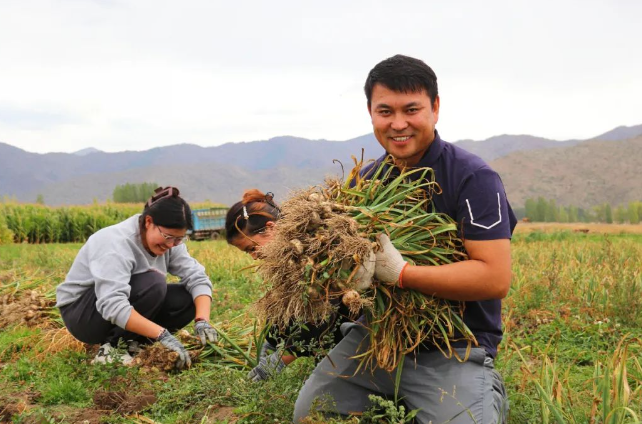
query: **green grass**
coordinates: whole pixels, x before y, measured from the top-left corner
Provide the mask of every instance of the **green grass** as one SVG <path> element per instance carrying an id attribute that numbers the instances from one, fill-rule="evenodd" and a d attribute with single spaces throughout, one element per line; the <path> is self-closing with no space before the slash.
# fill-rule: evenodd
<path id="1" fill-rule="evenodd" d="M 510 398 L 510 423 L 587 423 L 594 417 L 596 423 L 635 423 L 642 414 L 642 370 L 639 359 L 642 355 L 642 325 L 642 236 L 625 234 L 604 236 L 566 232 L 518 234 L 513 243 L 513 284 L 504 305 L 505 335 L 496 364 L 505 379 Z M 150 420 L 161 423 L 239 422 L 246 423 L 289 423 L 298 391 L 315 365 L 311 359 L 299 359 L 273 380 L 261 383 L 249 383 L 241 366 L 232 369 L 215 353 L 185 372 L 172 374 L 114 365 L 90 366 L 90 355 L 69 350 L 43 355 L 47 331 L 16 326 L 0 330 L 0 402 L 12 403 L 28 392 L 32 395 L 27 410 L 13 417 L 14 422 L 67 422 L 74 414 L 94 408 L 93 399 L 98 390 L 137 393 L 146 390 L 156 393 L 157 401 L 138 413 Z M 262 294 L 262 284 L 253 271 L 251 259 L 220 241 L 189 243 L 190 252 L 204 265 L 215 286 L 212 319 L 231 330 L 252 328 L 250 303 Z M 50 294 L 63 279 L 80 245 L 21 245 L 0 245 L 0 296 L 34 290 Z M 111 423 L 137 422 L 130 416 L 106 410 L 102 419 Z M 364 422 L 385 423 L 394 413 L 392 409 L 381 418 L 373 411 Z M 628 349 L 615 350 L 626 335 Z M 626 385 L 615 383 L 623 381 L 622 364 L 626 365 Z M 357 423 L 354 419 L 331 422 Z"/>

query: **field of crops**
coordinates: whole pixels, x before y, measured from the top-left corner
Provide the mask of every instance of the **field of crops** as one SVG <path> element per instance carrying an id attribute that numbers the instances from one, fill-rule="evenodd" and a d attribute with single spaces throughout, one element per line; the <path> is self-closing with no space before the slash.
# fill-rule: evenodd
<path id="1" fill-rule="evenodd" d="M 196 423 L 290 423 L 296 393 L 314 366 L 313 359 L 299 359 L 269 382 L 249 383 L 244 377 L 255 359 L 256 349 L 251 303 L 261 295 L 261 283 L 251 268 L 251 259 L 220 241 L 189 242 L 189 250 L 206 268 L 215 286 L 212 320 L 225 336 L 215 345 L 200 352 L 200 358 L 191 369 L 180 373 L 166 372 L 154 366 L 89 365 L 95 349 L 73 342 L 61 327 L 59 315 L 52 305 L 55 286 L 62 281 L 81 244 L 0 244 L 0 422 L 41 423 L 83 422 Z M 642 415 L 642 234 L 599 234 L 552 230 L 546 231 L 518 232 L 513 243 L 513 283 L 504 305 L 505 335 L 496 364 L 506 381 L 510 400 L 509 423 L 638 423 Z M 341 422 L 396 423 L 392 406 L 378 418 L 355 418 Z"/>
<path id="2" fill-rule="evenodd" d="M 131 203 L 113 203 L 76 206 L 53 207 L 37 204 L 22 204 L 11 202 L 0 202 L 0 244 L 16 242 L 41 243 L 51 243 L 84 242 L 91 235 L 100 229 L 117 223 L 143 210 L 143 204 Z M 223 205 L 208 202 L 203 202 L 190 205 L 194 209 L 215 207 Z"/>

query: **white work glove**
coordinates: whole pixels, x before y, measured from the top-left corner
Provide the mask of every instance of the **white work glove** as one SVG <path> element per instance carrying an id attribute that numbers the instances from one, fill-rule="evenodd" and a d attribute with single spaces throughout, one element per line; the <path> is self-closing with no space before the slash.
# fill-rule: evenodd
<path id="1" fill-rule="evenodd" d="M 375 277 L 382 282 L 394 284 L 398 284 L 402 272 L 407 263 L 402 257 L 401 253 L 395 248 L 386 234 L 382 233 L 377 235 L 377 240 L 381 247 L 381 249 L 375 253 L 376 258 Z"/>
<path id="2" fill-rule="evenodd" d="M 251 370 L 247 375 L 247 378 L 253 382 L 256 382 L 266 380 L 279 373 L 283 370 L 286 365 L 282 359 L 282 351 L 277 350 L 271 354 L 268 354 L 268 350 L 276 350 L 267 340 L 262 346 L 259 358 L 259 364 Z"/>
<path id="3" fill-rule="evenodd" d="M 354 276 L 355 285 L 354 288 L 359 292 L 360 292 L 368 288 L 372 285 L 373 279 L 375 273 L 376 261 L 376 257 L 374 252 L 370 251 L 367 256 L 359 266 Z"/>

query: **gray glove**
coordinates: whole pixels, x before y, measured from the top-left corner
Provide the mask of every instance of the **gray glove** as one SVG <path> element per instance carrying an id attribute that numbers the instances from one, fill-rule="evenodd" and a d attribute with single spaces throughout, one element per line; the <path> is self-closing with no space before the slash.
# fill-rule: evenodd
<path id="1" fill-rule="evenodd" d="M 191 365 L 191 359 L 188 352 L 178 339 L 171 334 L 166 328 L 160 335 L 156 340 L 168 349 L 178 353 L 179 357 L 177 360 L 175 365 L 177 369 L 181 369 L 185 367 L 185 365 L 188 369 Z"/>
<path id="2" fill-rule="evenodd" d="M 400 276 L 407 262 L 402 257 L 401 253 L 395 248 L 386 234 L 381 233 L 377 235 L 377 239 L 382 249 L 376 252 L 376 258 L 375 277 L 380 281 L 393 284 L 398 284 Z"/>
<path id="3" fill-rule="evenodd" d="M 273 353 L 268 355 L 268 350 L 276 350 L 267 340 L 262 346 L 259 358 L 259 364 L 255 367 L 247 374 L 247 378 L 254 382 L 266 380 L 273 376 L 273 375 L 281 372 L 286 365 L 281 358 L 283 353 L 277 350 Z"/>
<path id="4" fill-rule="evenodd" d="M 207 342 L 213 343 L 218 340 L 218 336 L 216 331 L 210 324 L 210 323 L 204 320 L 200 320 L 195 323 L 195 334 L 200 340 L 202 345 L 205 346 Z"/>

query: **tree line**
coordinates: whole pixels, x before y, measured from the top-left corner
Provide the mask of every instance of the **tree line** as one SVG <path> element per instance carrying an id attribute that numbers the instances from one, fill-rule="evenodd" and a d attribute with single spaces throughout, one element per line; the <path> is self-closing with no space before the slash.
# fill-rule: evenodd
<path id="1" fill-rule="evenodd" d="M 116 186 L 113 191 L 112 198 L 115 203 L 144 203 L 151 197 L 155 190 L 159 185 L 154 182 L 144 183 L 128 183 Z"/>
<path id="2" fill-rule="evenodd" d="M 634 201 L 614 207 L 608 203 L 599 204 L 590 208 L 583 208 L 572 205 L 566 206 L 558 205 L 554 199 L 546 199 L 541 196 L 537 198 L 528 198 L 525 203 L 524 215 L 529 221 L 536 222 L 589 222 L 612 223 L 622 223 L 639 224 L 642 216 L 642 201 Z"/>

